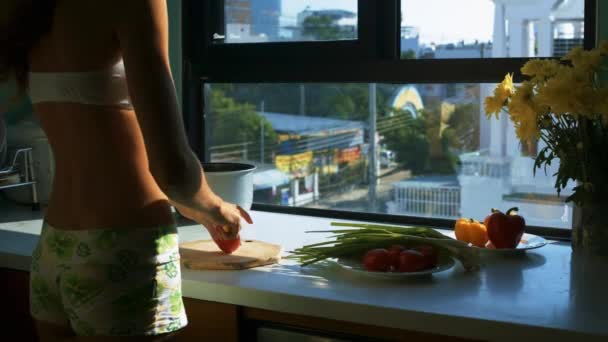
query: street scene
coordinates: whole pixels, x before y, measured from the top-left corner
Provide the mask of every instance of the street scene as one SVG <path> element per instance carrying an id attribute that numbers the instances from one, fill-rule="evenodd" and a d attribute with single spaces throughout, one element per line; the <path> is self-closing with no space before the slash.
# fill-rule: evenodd
<path id="1" fill-rule="evenodd" d="M 206 95 L 210 108 L 208 135 L 212 143 L 210 161 L 240 161 L 256 165 L 254 180 L 254 199 L 256 203 L 452 219 L 464 216 L 483 220 L 490 207 L 505 209 L 517 206 L 531 225 L 570 228 L 572 207 L 564 201 L 574 185 L 569 185 L 560 196 L 555 195 L 553 175 L 559 164 L 533 174 L 533 157 L 543 147 L 541 143 L 521 145 L 507 116 L 489 121 L 484 110 L 484 99 L 491 94 L 495 84 L 361 84 L 343 83 L 305 84 L 289 83 L 229 84 L 212 84 Z M 536 1 L 532 3 L 504 0 L 479 0 L 476 7 L 480 13 L 459 13 L 459 28 L 450 33 L 438 33 L 423 11 L 408 1 L 402 1 L 401 54 L 403 59 L 428 59 L 562 56 L 573 47 L 583 45 L 584 1 Z M 358 31 L 356 1 L 340 1 L 329 7 L 318 2 L 260 1 L 234 1 L 226 0 L 226 44 L 302 41 L 335 41 L 355 39 Z M 449 12 L 463 11 L 459 6 L 447 4 L 433 16 L 452 20 Z M 485 18 L 473 27 L 478 17 Z"/>

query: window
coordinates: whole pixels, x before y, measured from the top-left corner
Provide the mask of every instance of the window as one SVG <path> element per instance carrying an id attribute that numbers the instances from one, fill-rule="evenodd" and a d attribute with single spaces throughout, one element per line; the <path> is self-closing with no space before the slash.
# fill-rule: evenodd
<path id="1" fill-rule="evenodd" d="M 398 22 L 399 12 L 394 1 L 346 0 L 327 1 L 313 0 L 215 0 L 213 1 L 189 1 L 184 3 L 184 24 L 187 43 L 186 52 L 190 61 L 203 61 L 219 63 L 241 61 L 245 59 L 259 63 L 281 63 L 296 60 L 316 61 L 341 60 L 367 60 L 397 56 L 396 44 L 398 40 L 398 32 L 391 29 Z M 381 43 L 390 40 L 391 44 Z"/>
<path id="2" fill-rule="evenodd" d="M 522 80 L 519 69 L 530 57 L 560 57 L 573 46 L 593 46 L 595 2 L 587 0 L 556 2 L 555 6 L 545 6 L 545 1 L 514 2 L 484 1 L 461 9 L 454 1 L 434 0 L 371 1 L 359 0 L 357 34 L 344 39 L 325 40 L 323 35 L 295 41 L 276 39 L 260 42 L 226 39 L 221 42 L 208 42 L 206 56 L 189 55 L 188 126 L 192 142 L 202 158 L 211 161 L 246 161 L 258 165 L 255 176 L 254 207 L 258 209 L 349 218 L 451 226 L 454 219 L 463 216 L 482 220 L 492 206 L 505 210 L 516 205 L 536 232 L 566 237 L 572 222 L 572 206 L 564 201 L 572 186 L 556 196 L 551 169 L 533 176 L 533 156 L 542 146 L 535 144 L 521 146 L 508 119 L 487 120 L 483 108 L 483 100 L 507 72 L 515 72 L 515 80 Z M 375 48 L 375 53 L 347 55 L 340 42 Z M 319 12 L 347 8 L 311 0 L 309 5 Z M 297 56 L 298 50 L 312 47 L 311 43 L 323 53 Z M 233 48 L 222 52 L 227 59 L 218 60 L 218 46 Z"/>
<path id="3" fill-rule="evenodd" d="M 465 7 L 463 2 L 443 0 L 401 0 L 401 58 L 431 58 L 442 59 L 465 58 L 541 57 L 561 57 L 574 46 L 582 46 L 584 37 L 585 0 L 557 1 L 535 1 L 515 2 L 476 0 L 468 0 Z"/>
<path id="4" fill-rule="evenodd" d="M 260 43 L 298 41 L 317 41 L 350 40 L 357 39 L 358 33 L 357 0 L 344 0 L 332 2 L 331 8 L 324 8 L 323 3 L 316 1 L 286 0 L 225 0 L 224 5 L 224 18 L 223 33 L 214 33 L 214 41 L 221 43 Z"/>
<path id="5" fill-rule="evenodd" d="M 367 83 L 283 84 L 214 84 L 210 86 L 208 123 L 209 133 L 209 160 L 217 162 L 227 161 L 254 163 L 257 167 L 254 187 L 255 201 L 260 204 L 449 219 L 456 219 L 462 216 L 484 219 L 489 206 L 500 208 L 518 207 L 530 225 L 567 228 L 571 225 L 572 206 L 555 194 L 551 175 L 555 170 L 533 176 L 529 147 L 521 145 L 515 136 L 514 128 L 503 120 L 487 120 L 483 111 L 483 99 L 493 88 L 493 84 L 374 84 L 372 90 Z M 369 101 L 375 91 L 378 111 L 369 111 Z M 565 196 L 571 192 L 571 187 L 564 191 Z"/>

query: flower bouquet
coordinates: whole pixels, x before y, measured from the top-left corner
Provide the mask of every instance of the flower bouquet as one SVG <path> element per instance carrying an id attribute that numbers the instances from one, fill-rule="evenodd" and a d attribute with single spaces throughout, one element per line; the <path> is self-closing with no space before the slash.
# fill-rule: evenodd
<path id="1" fill-rule="evenodd" d="M 575 203 L 577 207 L 574 213 L 573 234 L 572 238 L 573 249 L 589 250 L 597 254 L 608 254 L 608 167 L 608 88 L 600 83 L 600 74 L 604 69 L 602 65 L 605 58 L 608 54 L 608 42 L 601 42 L 598 48 L 587 50 L 576 47 L 560 60 L 552 59 L 530 59 L 521 69 L 521 73 L 529 78 L 518 85 L 513 85 L 513 74 L 507 74 L 505 78 L 495 89 L 493 95 L 485 98 L 485 110 L 488 117 L 506 112 L 514 125 L 517 137 L 524 143 L 542 142 L 541 147 L 535 159 L 534 171 L 547 166 L 557 159 L 559 163 L 555 184 L 558 195 L 570 180 L 577 182 L 572 194 L 565 201 Z"/>

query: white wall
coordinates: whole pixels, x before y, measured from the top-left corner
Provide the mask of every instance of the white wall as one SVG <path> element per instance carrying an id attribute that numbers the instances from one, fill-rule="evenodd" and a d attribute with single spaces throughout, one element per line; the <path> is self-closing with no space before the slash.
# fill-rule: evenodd
<path id="1" fill-rule="evenodd" d="M 508 185 L 502 180 L 497 178 L 470 176 L 460 176 L 458 177 L 461 188 L 461 213 L 462 217 L 471 218 L 482 221 L 490 212 L 491 208 L 499 206 L 502 202 L 502 197 L 508 190 Z M 498 208 L 502 210 L 507 209 Z"/>
<path id="2" fill-rule="evenodd" d="M 493 37 L 494 44 L 492 53 L 494 57 L 529 57 L 533 56 L 533 51 L 531 51 L 529 41 L 530 34 L 529 29 L 529 23 L 534 22 L 538 30 L 538 47 L 539 51 L 538 56 L 545 57 L 552 56 L 552 25 L 550 17 L 554 6 L 558 0 L 494 0 L 496 5 L 495 10 L 495 19 Z"/>

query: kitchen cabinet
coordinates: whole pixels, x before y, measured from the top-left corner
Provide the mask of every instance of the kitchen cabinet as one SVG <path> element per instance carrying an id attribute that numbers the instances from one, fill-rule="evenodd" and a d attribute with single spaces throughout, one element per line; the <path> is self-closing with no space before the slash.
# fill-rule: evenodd
<path id="1" fill-rule="evenodd" d="M 360 324 L 339 321 L 328 319 L 283 313 L 279 312 L 188 298 L 183 298 L 190 324 L 177 335 L 177 341 L 220 341 L 225 342 L 248 341 L 256 341 L 257 337 L 271 336 L 262 332 L 274 331 L 293 332 L 300 336 L 316 336 L 316 341 L 321 341 L 320 335 L 327 341 L 444 341 L 448 342 L 467 341 L 463 339 Z M 29 314 L 29 272 L 0 268 L 0 299 L 4 307 L 1 311 L 2 332 L 4 336 L 18 336 L 21 341 L 36 340 L 35 325 Z"/>
<path id="2" fill-rule="evenodd" d="M 1 330 L 0 340 L 6 340 L 1 336 L 12 337 L 10 338 L 18 337 L 20 341 L 28 341 L 37 340 L 34 322 L 29 313 L 29 273 L 22 271 L 18 271 L 4 268 L 0 268 L 0 302 L 3 306 L 0 310 L 0 322 Z"/>

